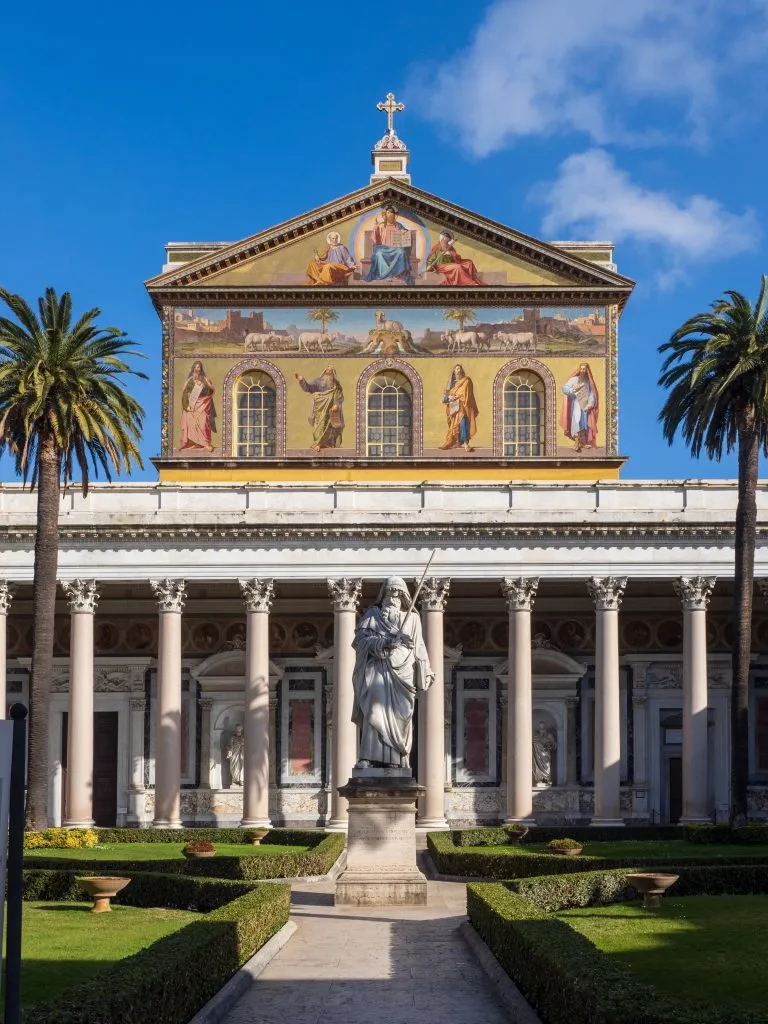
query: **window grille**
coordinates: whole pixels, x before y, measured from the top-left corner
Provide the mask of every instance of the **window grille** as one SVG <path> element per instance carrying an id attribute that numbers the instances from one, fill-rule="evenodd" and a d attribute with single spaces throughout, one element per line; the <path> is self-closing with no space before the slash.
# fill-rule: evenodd
<path id="1" fill-rule="evenodd" d="M 405 376 L 396 372 L 385 372 L 375 376 L 368 385 L 366 416 L 367 440 L 367 456 L 375 458 L 388 458 L 413 455 L 413 409 L 411 384 Z"/>
<path id="2" fill-rule="evenodd" d="M 242 457 L 260 458 L 276 455 L 276 390 L 274 382 L 269 375 L 261 371 L 251 371 L 238 378 L 235 387 L 236 426 L 235 431 L 235 455 Z"/>
<path id="3" fill-rule="evenodd" d="M 518 371 L 508 376 L 504 383 L 503 394 L 503 455 L 512 457 L 544 455 L 544 384 L 539 376 L 529 371 Z"/>

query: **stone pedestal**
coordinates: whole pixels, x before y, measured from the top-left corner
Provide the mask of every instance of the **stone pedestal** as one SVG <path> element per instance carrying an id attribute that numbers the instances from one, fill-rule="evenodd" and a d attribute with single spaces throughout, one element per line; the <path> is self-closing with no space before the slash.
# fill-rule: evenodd
<path id="1" fill-rule="evenodd" d="M 423 906 L 427 904 L 427 881 L 416 865 L 415 822 L 416 802 L 424 787 L 419 786 L 405 769 L 356 769 L 347 785 L 339 788 L 339 794 L 347 800 L 349 809 L 347 867 L 336 883 L 335 901 L 337 905 L 371 906 L 386 905 Z"/>

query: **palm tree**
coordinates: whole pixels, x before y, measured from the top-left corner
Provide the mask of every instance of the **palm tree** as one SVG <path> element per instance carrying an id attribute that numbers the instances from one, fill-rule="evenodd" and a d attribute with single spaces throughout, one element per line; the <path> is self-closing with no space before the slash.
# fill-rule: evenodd
<path id="1" fill-rule="evenodd" d="M 459 308 L 446 310 L 443 318 L 448 321 L 458 322 L 460 331 L 464 331 L 466 323 L 474 324 L 477 320 L 477 315 L 475 311 L 471 309 L 466 309 Z"/>
<path id="2" fill-rule="evenodd" d="M 33 586 L 33 649 L 30 686 L 29 757 L 26 821 L 28 829 L 47 828 L 49 687 L 51 678 L 59 537 L 58 524 L 61 483 L 71 481 L 73 469 L 80 472 L 83 495 L 87 494 L 90 472 L 102 470 L 110 480 L 112 467 L 120 473 L 142 463 L 137 444 L 142 432 L 143 408 L 123 390 L 123 375 L 130 374 L 147 379 L 146 375 L 132 370 L 123 357 L 135 355 L 125 334 L 115 327 L 99 328 L 94 322 L 101 310 L 90 309 L 73 324 L 71 296 L 66 292 L 59 298 L 51 287 L 39 301 L 39 315 L 19 296 L 0 288 L 0 298 L 16 319 L 0 317 L 0 454 L 8 449 L 24 482 L 38 487 Z"/>
<path id="3" fill-rule="evenodd" d="M 315 308 L 310 309 L 307 315 L 307 319 L 312 322 L 321 322 L 321 333 L 325 334 L 327 324 L 335 321 L 339 319 L 339 313 L 326 307 Z"/>
<path id="4" fill-rule="evenodd" d="M 666 354 L 658 384 L 670 391 L 660 414 L 665 439 L 671 444 L 678 428 L 695 458 L 703 451 L 716 461 L 736 447 L 738 455 L 738 494 L 734 541 L 735 546 L 731 718 L 731 820 L 739 824 L 747 819 L 748 753 L 748 687 L 751 646 L 751 629 L 756 529 L 756 493 L 759 453 L 768 451 L 768 276 L 763 275 L 758 299 L 754 306 L 739 292 L 729 291 L 711 306 L 712 311 L 698 314 L 685 322 L 658 351 Z"/>

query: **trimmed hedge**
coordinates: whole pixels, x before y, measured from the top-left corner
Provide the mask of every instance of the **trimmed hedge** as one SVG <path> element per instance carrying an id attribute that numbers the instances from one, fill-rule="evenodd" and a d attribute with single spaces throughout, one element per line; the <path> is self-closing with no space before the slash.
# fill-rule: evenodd
<path id="1" fill-rule="evenodd" d="M 701 824 L 684 826 L 684 835 L 685 841 L 694 844 L 768 844 L 768 823 L 764 824 L 752 824 L 733 827 L 726 824 Z"/>
<path id="2" fill-rule="evenodd" d="M 111 901 L 115 903 L 144 908 L 159 907 L 208 913 L 254 890 L 254 884 L 220 879 L 205 879 L 157 873 L 131 873 L 131 884 Z M 71 902 L 81 902 L 88 899 L 76 879 L 84 872 L 72 869 L 71 864 L 69 870 L 23 870 L 23 900 Z"/>
<path id="3" fill-rule="evenodd" d="M 629 841 L 642 840 L 673 840 L 682 838 L 680 826 L 647 826 L 601 827 L 585 825 L 564 825 L 562 826 L 540 826 L 532 827 L 521 841 L 521 845 L 536 843 L 547 843 L 552 840 L 567 837 L 572 838 L 582 843 L 593 842 L 625 840 Z M 504 827 L 480 827 L 476 828 L 457 829 L 443 835 L 451 835 L 456 847 L 507 845 L 509 841 Z"/>
<path id="4" fill-rule="evenodd" d="M 526 879 L 518 893 L 499 883 L 473 883 L 467 887 L 467 905 L 470 922 L 547 1024 L 768 1024 L 768 1015 L 756 1015 L 729 1009 L 717 1009 L 675 1001 L 635 978 L 629 969 L 617 964 L 580 934 L 544 910 L 541 906 L 583 906 L 622 899 L 628 888 L 620 872 L 596 872 L 587 877 Z"/>
<path id="5" fill-rule="evenodd" d="M 481 850 L 466 850 L 454 845 L 450 832 L 428 833 L 427 839 L 428 849 L 437 870 L 443 874 L 468 878 L 501 879 L 520 878 L 544 875 L 571 874 L 576 870 L 584 872 L 634 866 L 638 861 L 638 856 L 610 858 L 581 855 L 577 858 L 571 856 L 521 850 L 517 844 L 508 846 L 509 852 L 500 853 Z M 692 853 L 683 859 L 676 853 L 673 860 L 685 866 L 686 871 L 697 865 L 705 866 L 713 864 L 711 858 Z M 754 858 L 733 853 L 725 863 L 748 868 L 755 863 Z M 657 868 L 669 866 L 673 859 L 668 856 L 655 858 L 645 856 L 643 862 Z"/>
<path id="6" fill-rule="evenodd" d="M 248 844 L 252 833 L 259 830 L 244 828 L 201 828 L 157 829 L 150 827 L 143 828 L 97 828 L 99 843 L 109 844 L 120 843 L 187 843 L 193 841 L 208 841 L 229 844 Z M 318 844 L 326 834 L 322 830 L 296 829 L 275 829 L 269 830 L 262 840 L 265 845 L 299 845 L 312 846 Z"/>
<path id="7" fill-rule="evenodd" d="M 45 869 L 54 867 L 65 870 L 77 869 L 80 873 L 95 872 L 106 874 L 160 873 L 248 881 L 322 875 L 329 872 L 344 848 L 345 836 L 341 833 L 331 833 L 323 836 L 319 843 L 306 852 L 236 857 L 219 856 L 203 859 L 144 860 L 140 861 L 68 858 L 63 850 L 61 856 L 34 857 L 28 855 L 24 860 L 25 867 Z"/>
<path id="8" fill-rule="evenodd" d="M 60 993 L 53 1001 L 30 1006 L 23 1013 L 24 1024 L 109 1024 L 120 1019 L 136 1024 L 185 1024 L 222 986 L 237 969 L 259 949 L 287 922 L 290 909 L 290 886 L 273 884 L 247 887 L 237 896 L 236 892 L 243 887 L 232 882 L 180 879 L 167 876 L 152 880 L 143 879 L 137 874 L 121 896 L 127 904 L 130 890 L 147 898 L 154 884 L 176 890 L 174 896 L 184 901 L 182 891 L 185 886 L 189 895 L 197 885 L 196 909 L 222 898 L 228 888 L 231 895 L 203 920 L 194 922 L 99 973 L 93 979 Z M 58 872 L 26 872 L 25 887 L 31 900 L 43 898 L 39 893 L 54 892 L 53 881 L 32 876 L 65 874 Z M 69 898 L 52 894 L 51 899 Z M 62 881 L 62 891 L 69 891 Z"/>

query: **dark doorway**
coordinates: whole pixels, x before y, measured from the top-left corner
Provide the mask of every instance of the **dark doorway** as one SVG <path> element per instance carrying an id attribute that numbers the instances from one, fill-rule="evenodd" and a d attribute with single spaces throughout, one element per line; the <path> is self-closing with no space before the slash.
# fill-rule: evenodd
<path id="1" fill-rule="evenodd" d="M 668 796 L 669 822 L 675 825 L 679 820 L 682 814 L 683 784 L 682 757 L 669 757 L 668 762 Z"/>
<path id="2" fill-rule="evenodd" d="M 97 826 L 112 827 L 116 826 L 117 806 L 117 762 L 118 740 L 118 712 L 94 712 L 94 747 L 93 816 Z M 62 714 L 61 760 L 62 774 L 61 807 L 61 819 L 65 822 L 68 816 L 67 801 L 68 752 L 68 712 Z"/>
<path id="3" fill-rule="evenodd" d="M 103 827 L 112 827 L 116 826 L 117 806 L 117 764 L 118 742 L 118 712 L 94 712 L 94 769 L 93 814 L 96 825 Z"/>

